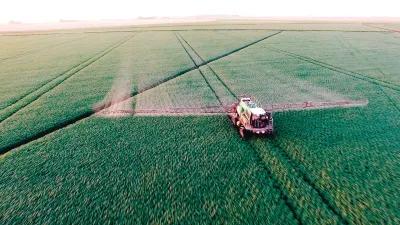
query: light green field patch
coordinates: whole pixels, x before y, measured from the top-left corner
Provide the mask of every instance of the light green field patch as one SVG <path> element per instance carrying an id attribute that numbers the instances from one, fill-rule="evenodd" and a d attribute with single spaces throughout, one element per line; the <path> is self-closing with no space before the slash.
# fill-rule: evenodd
<path id="1" fill-rule="evenodd" d="M 268 42 L 262 44 L 266 46 L 269 45 L 273 47 L 304 56 L 338 67 L 370 77 L 394 84 L 400 86 L 400 75 L 399 77 L 400 65 L 398 62 L 400 55 L 400 40 L 390 33 L 370 33 L 366 34 L 362 33 L 336 32 L 284 32 Z"/>
<path id="2" fill-rule="evenodd" d="M 113 81 L 119 76 L 130 77 L 132 82 L 132 92 L 142 89 L 157 82 L 161 82 L 167 78 L 173 76 L 190 67 L 190 62 L 173 34 L 163 32 L 162 35 L 156 35 L 152 33 L 144 33 L 135 37 L 98 60 L 58 86 L 42 96 L 7 119 L 0 123 L 0 128 L 4 134 L 0 141 L 0 149 L 13 144 L 20 142 L 39 133 L 57 126 L 59 124 L 85 114 L 93 112 L 93 107 L 104 99 L 112 88 Z M 121 67 L 126 67 L 130 62 L 129 70 L 122 70 Z M 122 71 L 130 74 L 118 74 Z"/>
<path id="3" fill-rule="evenodd" d="M 0 64 L 0 79 L 2 79 L 2 87 L 0 90 L 0 110 L 12 104 L 56 78 L 64 75 L 69 70 L 78 66 L 85 61 L 90 59 L 119 41 L 127 37 L 127 33 L 111 33 L 100 36 L 92 34 L 78 35 L 78 38 L 72 42 L 57 46 L 23 57 L 10 60 Z"/>
<path id="4" fill-rule="evenodd" d="M 22 57 L 26 55 L 33 54 L 37 52 L 49 50 L 49 49 L 59 45 L 63 45 L 86 36 L 81 34 L 73 34 L 69 35 L 62 34 L 58 35 L 22 35 L 4 36 L 0 36 L 0 49 L 3 49 L 0 53 L 0 65 L 5 63 L 1 61 L 11 60 L 10 59 Z"/>
<path id="5" fill-rule="evenodd" d="M 327 85 L 334 73 L 313 65 L 309 65 L 290 58 L 286 58 L 284 55 L 265 49 L 260 49 L 257 45 L 247 49 L 241 53 L 212 64 L 216 71 L 236 95 L 244 95 L 253 96 L 261 105 L 265 105 L 275 103 L 289 103 L 311 101 L 336 101 L 353 99 L 355 97 L 344 92 L 340 93 Z"/>
<path id="6" fill-rule="evenodd" d="M 161 85 L 160 86 L 137 96 L 136 101 L 135 109 L 138 110 L 154 109 L 156 110 L 180 108 L 200 108 L 210 106 L 219 106 L 219 104 L 216 97 L 207 85 L 203 78 L 197 70 L 195 70 L 181 77 Z"/>
<path id="7" fill-rule="evenodd" d="M 200 55 L 204 60 L 208 60 L 218 56 L 224 53 L 234 50 L 252 42 L 256 41 L 262 38 L 277 32 L 271 31 L 245 31 L 239 30 L 237 31 L 187 31 L 179 32 L 188 42 Z"/>

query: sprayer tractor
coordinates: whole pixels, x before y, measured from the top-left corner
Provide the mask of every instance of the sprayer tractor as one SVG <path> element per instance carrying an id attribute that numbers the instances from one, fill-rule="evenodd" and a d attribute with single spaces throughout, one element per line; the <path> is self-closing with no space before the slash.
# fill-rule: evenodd
<path id="1" fill-rule="evenodd" d="M 242 97 L 239 102 L 232 105 L 230 113 L 228 115 L 234 126 L 236 126 L 238 130 L 241 137 L 244 138 L 251 134 L 264 135 L 272 135 L 274 131 L 273 125 L 273 121 L 272 112 L 267 112 L 262 108 L 258 107 L 256 103 L 252 101 L 250 97 Z"/>

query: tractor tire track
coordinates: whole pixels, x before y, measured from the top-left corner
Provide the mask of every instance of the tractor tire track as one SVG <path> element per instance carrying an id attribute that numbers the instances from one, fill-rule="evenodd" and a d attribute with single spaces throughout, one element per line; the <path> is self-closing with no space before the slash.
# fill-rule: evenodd
<path id="1" fill-rule="evenodd" d="M 267 140 L 272 146 L 272 148 L 268 148 L 263 153 L 262 147 L 257 146 L 258 140 L 249 140 L 248 143 L 250 147 L 254 150 L 254 152 L 262 162 L 267 170 L 268 170 L 282 191 L 288 196 L 288 200 L 294 201 L 297 203 L 290 203 L 293 207 L 299 218 L 302 218 L 307 221 L 307 215 L 301 215 L 301 213 L 306 214 L 311 213 L 308 217 L 312 217 L 316 215 L 320 214 L 319 222 L 331 224 L 339 222 L 341 224 L 350 224 L 340 211 L 329 202 L 324 195 L 306 175 L 300 172 L 298 168 L 292 163 L 292 159 L 284 154 L 284 150 L 269 140 Z M 301 203 L 303 198 L 309 197 L 308 206 Z M 307 209 L 299 208 L 300 204 Z M 318 206 L 326 206 L 325 210 Z"/>
<path id="2" fill-rule="evenodd" d="M 68 119 L 52 127 L 32 135 L 32 136 L 23 140 L 7 145 L 4 147 L 0 148 L 0 156 L 10 151 L 32 142 L 65 128 L 72 126 L 77 123 L 93 115 L 97 112 L 108 108 L 113 106 L 109 104 L 104 104 L 100 105 L 93 109 L 85 111 L 74 117 Z M 153 89 L 165 83 L 187 74 L 187 73 L 197 69 L 195 66 L 188 68 L 184 69 L 171 76 L 167 77 L 144 88 L 132 92 L 130 97 L 123 98 L 118 101 L 116 101 L 113 105 L 118 104 L 129 99 L 134 97 L 149 90 Z M 199 67 L 211 62 L 215 61 L 230 55 L 238 52 L 244 49 L 260 42 L 279 33 L 272 34 L 247 44 L 243 46 L 225 53 L 201 63 Z"/>
<path id="3" fill-rule="evenodd" d="M 49 92 L 79 72 L 97 61 L 112 51 L 128 41 L 133 38 L 134 35 L 132 35 L 120 41 L 108 48 L 99 54 L 96 55 L 75 66 L 70 69 L 65 73 L 60 75 L 54 79 L 53 78 L 54 83 L 49 82 L 44 85 L 31 93 L 31 95 L 34 95 L 29 98 L 29 94 L 24 98 L 28 98 L 25 102 L 21 99 L 12 105 L 7 108 L 2 110 L 2 116 L 0 114 L 0 125 L 4 121 L 9 118 L 22 109 L 31 104 L 40 98 L 40 97 Z M 44 89 L 41 92 L 42 87 Z M 56 79 L 61 78 L 58 80 Z M 48 85 L 48 87 L 45 86 Z M 61 77 L 64 76 L 66 77 Z"/>
<path id="4" fill-rule="evenodd" d="M 217 99 L 220 105 L 223 106 L 223 104 L 220 98 L 214 89 L 210 84 L 209 82 L 201 70 L 198 64 L 193 57 L 189 52 L 188 50 L 184 45 L 182 41 L 175 32 L 175 35 L 182 47 L 185 51 L 193 63 L 196 67 L 197 71 L 199 71 L 199 72 L 205 81 L 207 85 L 213 93 Z"/>
<path id="5" fill-rule="evenodd" d="M 287 151 L 279 145 L 276 141 L 277 140 L 271 140 L 270 143 L 278 150 L 277 154 L 281 155 L 285 162 L 287 162 L 293 169 L 295 171 L 299 174 L 302 180 L 307 184 L 314 190 L 315 190 L 318 195 L 324 204 L 339 218 L 342 223 L 346 224 L 350 224 L 345 217 L 334 203 L 331 203 L 328 198 L 317 186 L 312 180 L 309 176 L 307 172 L 302 169 L 303 168 L 300 163 L 298 163 L 295 159 L 291 158 Z"/>
<path id="6" fill-rule="evenodd" d="M 396 91 L 400 91 L 400 85 L 395 84 L 384 80 L 382 80 L 375 78 L 356 72 L 347 70 L 343 68 L 333 65 L 314 59 L 313 58 L 301 55 L 291 52 L 283 50 L 273 47 L 268 47 L 272 50 L 279 53 L 283 53 L 284 54 L 303 61 L 328 69 L 351 77 L 371 83 L 376 85 L 383 86 Z"/>
<path id="7" fill-rule="evenodd" d="M 294 205 L 292 201 L 284 191 L 280 184 L 280 183 L 277 178 L 273 175 L 273 171 L 266 165 L 263 159 L 259 153 L 255 150 L 253 145 L 249 144 L 252 149 L 253 149 L 252 153 L 256 159 L 256 163 L 261 166 L 264 170 L 268 178 L 270 178 L 272 182 L 272 185 L 276 192 L 279 193 L 280 198 L 282 199 L 284 203 L 288 208 L 296 221 L 299 225 L 302 225 L 303 223 L 299 214 L 296 210 L 296 206 Z"/>
<path id="8" fill-rule="evenodd" d="M 205 66 L 207 66 L 210 70 L 215 76 L 217 79 L 226 89 L 235 99 L 238 99 L 237 95 L 231 90 L 228 86 L 220 77 L 208 63 L 206 63 Z M 206 62 L 202 56 L 186 41 L 179 33 L 179 35 L 181 38 L 192 50 L 203 63 Z M 283 32 L 279 32 L 277 34 L 281 33 Z"/>

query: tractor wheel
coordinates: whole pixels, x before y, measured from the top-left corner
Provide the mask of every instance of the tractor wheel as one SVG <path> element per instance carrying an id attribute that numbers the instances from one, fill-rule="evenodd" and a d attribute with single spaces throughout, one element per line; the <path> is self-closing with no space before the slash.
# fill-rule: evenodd
<path id="1" fill-rule="evenodd" d="M 240 126 L 239 128 L 239 132 L 240 136 L 242 139 L 246 139 L 247 135 L 247 132 L 243 126 Z"/>

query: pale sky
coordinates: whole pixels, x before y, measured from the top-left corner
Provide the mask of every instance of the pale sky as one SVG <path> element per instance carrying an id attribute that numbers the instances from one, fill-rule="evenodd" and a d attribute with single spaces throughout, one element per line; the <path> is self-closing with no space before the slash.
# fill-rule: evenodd
<path id="1" fill-rule="evenodd" d="M 335 17 L 367 17 L 371 16 L 384 17 L 400 17 L 400 0 L 0 0 L 0 23 L 4 23 L 11 20 L 25 22 L 48 22 L 57 21 L 61 19 L 82 20 L 117 19 L 133 19 L 139 16 L 164 16 L 177 17 L 201 15 L 226 15 L 259 16 L 267 17 L 272 16 L 290 16 Z"/>

